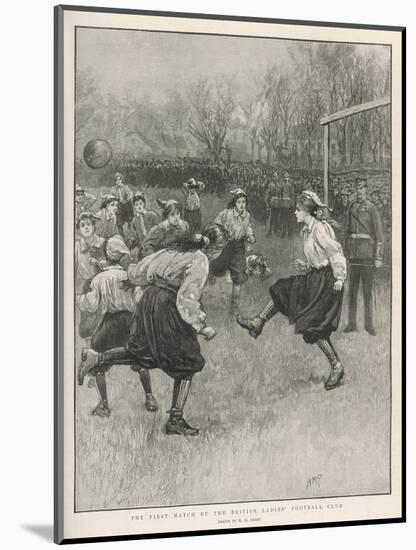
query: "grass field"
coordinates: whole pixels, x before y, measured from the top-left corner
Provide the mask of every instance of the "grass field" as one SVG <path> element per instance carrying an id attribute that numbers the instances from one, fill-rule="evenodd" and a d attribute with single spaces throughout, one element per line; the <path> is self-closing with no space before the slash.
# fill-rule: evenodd
<path id="1" fill-rule="evenodd" d="M 198 438 L 168 437 L 162 432 L 171 398 L 172 381 L 160 371 L 152 371 L 153 388 L 160 407 L 157 413 L 146 412 L 139 377 L 126 366 L 115 366 L 107 375 L 111 417 L 106 419 L 90 416 L 97 401 L 96 391 L 85 386 L 76 388 L 76 510 L 88 510 L 170 505 L 382 493 L 389 492 L 390 382 L 389 348 L 390 336 L 390 291 L 388 278 L 380 272 L 377 284 L 376 337 L 369 336 L 363 329 L 361 300 L 359 306 L 359 333 L 345 334 L 341 330 L 346 324 L 348 285 L 345 294 L 341 325 L 333 340 L 346 369 L 345 385 L 330 392 L 324 391 L 323 382 L 330 370 L 318 347 L 305 344 L 283 317 L 278 315 L 269 322 L 259 340 L 253 340 L 228 315 L 230 287 L 224 279 L 205 288 L 203 300 L 209 323 L 217 330 L 217 336 L 210 342 L 201 339 L 201 346 L 207 362 L 203 372 L 195 376 L 186 408 L 186 418 L 202 430 Z M 250 280 L 243 288 L 240 310 L 244 313 L 255 313 L 268 299 L 268 286 L 274 278 L 291 274 L 293 260 L 300 255 L 298 240 L 279 240 L 265 237 L 264 227 L 256 226 L 257 243 L 254 248 L 270 257 L 274 273 L 268 281 Z M 204 195 L 201 200 L 205 221 L 209 221 L 224 205 L 227 199 Z M 172 197 L 175 193 L 158 189 L 156 197 Z M 154 204 L 155 192 L 149 189 L 147 193 L 150 209 Z M 314 476 L 321 478 L 311 486 L 307 481 Z M 77 339 L 77 358 L 80 353 L 81 341 Z"/>

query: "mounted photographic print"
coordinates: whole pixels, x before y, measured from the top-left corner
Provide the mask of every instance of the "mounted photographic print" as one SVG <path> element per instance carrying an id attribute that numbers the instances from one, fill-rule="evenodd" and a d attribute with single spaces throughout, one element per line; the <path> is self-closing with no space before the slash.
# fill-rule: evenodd
<path id="1" fill-rule="evenodd" d="M 404 103 L 405 32 L 403 28 L 65 6 L 56 6 L 55 21 L 55 542 L 71 542 L 396 521 L 405 520 L 403 299 Z"/>

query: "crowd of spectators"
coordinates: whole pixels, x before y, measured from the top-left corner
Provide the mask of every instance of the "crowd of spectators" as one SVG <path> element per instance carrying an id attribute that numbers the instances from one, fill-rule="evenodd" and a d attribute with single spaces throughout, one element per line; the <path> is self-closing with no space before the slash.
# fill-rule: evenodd
<path id="1" fill-rule="evenodd" d="M 120 172 L 124 175 L 126 182 L 134 189 L 140 189 L 144 186 L 169 188 L 176 189 L 181 188 L 184 182 L 192 178 L 205 182 L 205 191 L 224 195 L 234 187 L 243 188 L 247 193 L 251 211 L 255 219 L 265 223 L 267 218 L 266 195 L 267 187 L 272 179 L 280 180 L 284 171 L 289 173 L 294 196 L 307 189 L 315 191 L 322 199 L 324 195 L 322 171 L 280 167 L 262 163 L 240 162 L 221 159 L 215 160 L 205 158 L 187 157 L 172 159 L 146 159 L 132 158 L 125 155 L 114 158 L 103 175 L 107 180 L 111 173 Z M 386 231 L 390 230 L 391 191 L 389 174 L 385 171 L 370 171 L 363 169 L 355 169 L 330 175 L 328 203 L 333 209 L 334 217 L 340 216 L 343 204 L 348 204 L 354 200 L 354 182 L 357 177 L 367 177 L 369 189 L 368 198 L 379 208 Z"/>

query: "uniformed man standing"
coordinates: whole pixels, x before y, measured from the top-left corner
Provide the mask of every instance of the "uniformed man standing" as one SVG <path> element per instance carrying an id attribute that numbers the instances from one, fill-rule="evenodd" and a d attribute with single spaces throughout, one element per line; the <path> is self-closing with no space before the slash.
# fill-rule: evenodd
<path id="1" fill-rule="evenodd" d="M 350 262 L 349 271 L 350 276 L 349 293 L 349 322 L 344 332 L 350 332 L 358 330 L 356 320 L 358 291 L 361 279 L 364 299 L 365 329 L 372 336 L 376 335 L 373 322 L 373 312 L 372 301 L 374 289 L 374 282 L 375 268 L 381 267 L 383 262 L 384 240 L 382 224 L 377 207 L 367 199 L 367 179 L 356 178 L 356 199 L 351 204 L 347 212 L 346 221 L 346 251 Z"/>

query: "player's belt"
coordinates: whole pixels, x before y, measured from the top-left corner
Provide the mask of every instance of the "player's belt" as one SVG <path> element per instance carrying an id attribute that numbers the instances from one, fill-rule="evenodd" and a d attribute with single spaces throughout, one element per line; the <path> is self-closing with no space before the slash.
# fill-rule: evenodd
<path id="1" fill-rule="evenodd" d="M 174 285 L 175 284 L 162 280 L 164 279 L 155 278 L 151 283 L 152 286 L 156 286 L 157 287 L 162 288 L 176 294 L 178 291 L 179 287 Z"/>
<path id="2" fill-rule="evenodd" d="M 353 233 L 349 236 L 353 239 L 359 239 L 372 240 L 372 238 L 369 234 L 361 233 Z"/>

